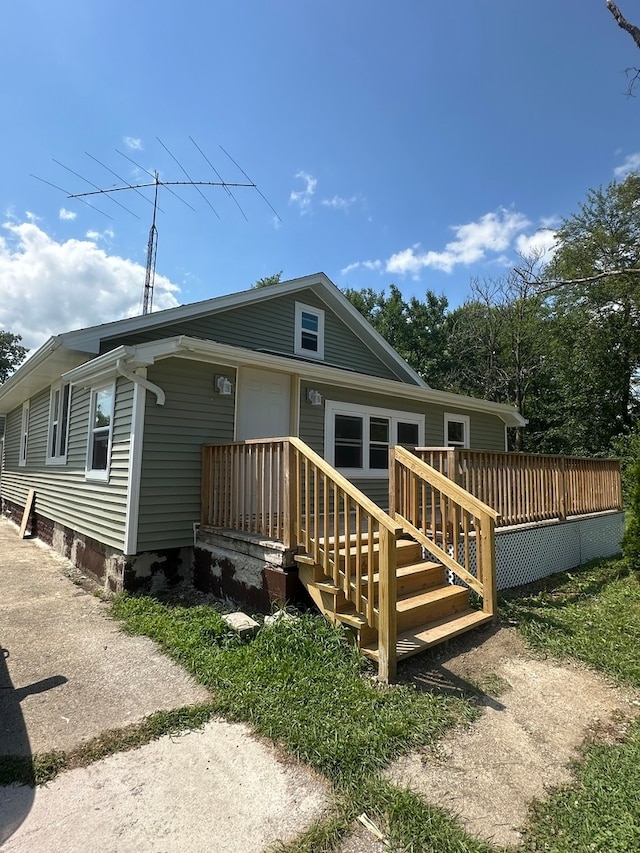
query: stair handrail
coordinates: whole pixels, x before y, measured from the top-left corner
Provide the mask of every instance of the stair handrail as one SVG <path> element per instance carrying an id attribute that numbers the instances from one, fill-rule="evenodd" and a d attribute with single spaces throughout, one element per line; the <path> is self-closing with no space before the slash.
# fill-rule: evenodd
<path id="1" fill-rule="evenodd" d="M 280 539 L 286 547 L 295 551 L 302 548 L 343 593 L 364 623 L 378 631 L 378 677 L 382 681 L 394 680 L 396 666 L 397 613 L 396 540 L 403 528 L 376 504 L 299 438 L 288 436 L 279 438 L 258 439 L 203 446 L 201 523 L 205 526 L 229 527 Z M 379 551 L 377 603 L 375 597 L 373 547 Z M 351 511 L 355 514 L 356 542 L 350 543 Z M 340 542 L 340 524 L 345 535 Z M 342 546 L 343 572 L 340 564 Z M 336 510 L 343 511 L 342 520 Z"/>
<path id="2" fill-rule="evenodd" d="M 496 593 L 495 526 L 499 513 L 403 447 L 390 447 L 390 513 L 420 544 L 482 597 L 484 611 L 493 616 L 497 609 Z M 474 536 L 476 544 L 476 573 L 473 573 L 470 543 Z M 460 534 L 462 538 L 462 564 L 458 558 Z M 431 535 L 428 535 L 427 515 L 431 513 Z M 437 534 L 437 517 L 440 513 L 441 530 Z M 403 470 L 410 472 L 410 478 L 403 474 Z M 403 478 L 408 481 L 402 489 Z M 441 541 L 439 545 L 436 539 L 439 534 Z M 442 506 L 436 507 L 436 498 Z"/>

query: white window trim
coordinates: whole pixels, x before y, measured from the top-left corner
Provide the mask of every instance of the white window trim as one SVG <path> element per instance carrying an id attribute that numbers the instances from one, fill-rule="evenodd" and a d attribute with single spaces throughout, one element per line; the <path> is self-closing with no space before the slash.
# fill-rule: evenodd
<path id="1" fill-rule="evenodd" d="M 20 437 L 19 458 L 18 463 L 20 467 L 26 466 L 27 462 L 29 427 L 30 401 L 28 400 L 23 403 L 22 407 L 21 430 Z"/>
<path id="2" fill-rule="evenodd" d="M 456 414 L 445 412 L 444 415 L 444 445 L 448 447 L 455 447 L 470 448 L 470 417 L 467 415 Z M 464 428 L 464 440 L 462 444 L 456 442 L 450 443 L 448 439 L 448 427 L 449 423 L 462 423 Z"/>
<path id="3" fill-rule="evenodd" d="M 85 474 L 85 479 L 100 482 L 109 482 L 115 412 L 115 406 L 116 386 L 115 382 L 92 386 L 90 389 L 90 396 L 89 419 L 87 437 L 87 450 Z M 106 469 L 92 469 L 91 466 L 93 451 L 93 443 L 95 411 L 95 406 L 98 392 L 106 390 L 111 390 L 113 397 L 113 408 L 111 413 L 107 449 L 107 464 Z"/>
<path id="4" fill-rule="evenodd" d="M 67 461 L 69 426 L 71 406 L 71 384 L 62 382 L 51 387 L 50 394 L 49 421 L 47 440 L 47 448 L 46 465 L 65 465 Z M 64 438 L 64 453 L 51 453 L 53 427 L 54 421 L 57 421 L 58 427 L 55 450 L 59 451 L 62 435 L 59 429 L 63 404 L 65 387 L 69 388 L 69 395 L 67 403 L 67 414 Z M 58 412 L 54 412 L 54 404 L 56 392 L 59 392 L 59 407 Z"/>
<path id="5" fill-rule="evenodd" d="M 296 355 L 317 360 L 324 360 L 324 337 L 325 315 L 324 310 L 298 302 L 295 302 L 295 328 L 294 351 Z M 318 330 L 317 334 L 318 348 L 315 352 L 302 347 L 302 316 L 303 312 L 309 313 L 315 315 L 318 320 Z"/>
<path id="6" fill-rule="evenodd" d="M 363 461 L 367 463 L 364 468 L 342 468 L 338 469 L 341 474 L 349 479 L 388 479 L 388 469 L 372 469 L 368 467 L 369 453 L 369 418 L 374 417 L 381 417 L 388 418 L 390 422 L 390 447 L 397 443 L 397 422 L 408 423 L 414 423 L 418 425 L 418 446 L 424 445 L 425 439 L 425 418 L 422 414 L 397 410 L 364 406 L 336 401 L 327 400 L 325 404 L 325 433 L 324 452 L 325 460 L 334 467 L 335 455 L 335 415 L 340 414 L 363 417 Z"/>

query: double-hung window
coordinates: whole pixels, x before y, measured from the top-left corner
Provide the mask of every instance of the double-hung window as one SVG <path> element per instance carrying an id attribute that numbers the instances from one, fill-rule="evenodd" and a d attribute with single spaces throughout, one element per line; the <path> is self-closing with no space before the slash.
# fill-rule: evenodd
<path id="1" fill-rule="evenodd" d="M 70 405 L 71 397 L 71 386 L 66 383 L 51 388 L 47 457 L 47 464 L 66 464 Z"/>
<path id="2" fill-rule="evenodd" d="M 389 445 L 401 444 L 413 448 L 424 442 L 424 417 L 419 414 L 367 407 L 327 400 L 325 408 L 325 459 L 347 476 L 358 477 L 386 477 L 388 472 Z"/>
<path id="3" fill-rule="evenodd" d="M 115 392 L 114 384 L 108 386 L 92 389 L 90 404 L 88 444 L 86 477 L 90 479 L 108 481 L 111 453 Z"/>
<path id="4" fill-rule="evenodd" d="M 455 447 L 468 448 L 470 436 L 470 421 L 469 416 L 445 413 L 444 418 L 444 431 L 445 445 L 448 447 Z"/>
<path id="5" fill-rule="evenodd" d="M 295 330 L 294 353 L 298 355 L 320 360 L 324 360 L 324 310 L 296 302 L 295 309 Z"/>

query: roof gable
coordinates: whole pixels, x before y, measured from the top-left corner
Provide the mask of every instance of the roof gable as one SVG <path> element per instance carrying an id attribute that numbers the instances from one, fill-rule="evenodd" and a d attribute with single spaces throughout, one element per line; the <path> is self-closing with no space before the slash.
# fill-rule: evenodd
<path id="1" fill-rule="evenodd" d="M 428 387 L 421 378 L 365 319 L 323 272 L 262 288 L 256 288 L 174 308 L 70 332 L 60 336 L 62 345 L 68 348 L 96 353 L 110 349 L 109 341 L 115 345 L 130 337 L 142 341 L 176 334 L 176 326 L 193 323 L 218 314 L 252 306 L 267 305 L 274 300 L 311 291 L 324 306 L 349 329 L 350 335 L 358 339 L 364 348 L 370 351 L 380 363 L 386 367 L 386 375 L 409 384 Z M 340 356 L 335 366 L 354 367 Z"/>

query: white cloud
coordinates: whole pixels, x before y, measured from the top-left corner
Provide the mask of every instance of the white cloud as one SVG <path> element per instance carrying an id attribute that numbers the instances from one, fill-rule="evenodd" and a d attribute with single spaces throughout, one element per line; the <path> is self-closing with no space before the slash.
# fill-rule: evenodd
<path id="1" fill-rule="evenodd" d="M 77 216 L 77 212 L 67 210 L 64 207 L 59 210 L 59 218 L 62 220 L 75 220 Z"/>
<path id="2" fill-rule="evenodd" d="M 636 152 L 626 156 L 626 157 L 622 164 L 614 169 L 614 177 L 619 180 L 624 180 L 629 174 L 640 172 L 640 152 Z"/>
<path id="3" fill-rule="evenodd" d="M 306 184 L 303 190 L 291 192 L 289 201 L 298 205 L 302 215 L 309 211 L 311 203 L 317 184 L 317 180 L 307 172 L 301 171 L 295 174 L 296 179 L 300 179 Z"/>
<path id="4" fill-rule="evenodd" d="M 143 150 L 143 145 L 141 139 L 128 136 L 126 136 L 122 139 L 127 147 L 132 150 Z"/>
<path id="5" fill-rule="evenodd" d="M 345 210 L 345 211 L 357 201 L 357 196 L 352 196 L 351 198 L 347 199 L 335 195 L 332 199 L 323 199 L 321 203 L 324 206 L 330 207 L 337 210 Z"/>
<path id="6" fill-rule="evenodd" d="M 88 240 L 96 241 L 101 240 L 106 242 L 110 242 L 115 236 L 114 232 L 111 228 L 107 228 L 102 232 L 95 230 L 88 230 L 85 235 Z"/>
<path id="7" fill-rule="evenodd" d="M 482 261 L 487 257 L 487 253 L 500 253 L 508 249 L 515 235 L 531 224 L 525 215 L 501 208 L 496 212 L 489 212 L 476 221 L 451 227 L 457 238 L 448 243 L 442 251 L 420 251 L 420 244 L 415 244 L 411 247 L 393 254 L 386 262 L 386 272 L 417 277 L 420 271 L 425 268 L 435 268 L 450 273 L 456 265 L 468 265 Z"/>
<path id="8" fill-rule="evenodd" d="M 347 274 L 358 269 L 363 268 L 371 271 L 380 272 L 382 271 L 384 266 L 382 260 L 376 260 L 374 261 L 369 260 L 365 261 L 352 263 L 340 270 L 341 274 Z"/>
<path id="9" fill-rule="evenodd" d="M 75 239 L 57 243 L 34 222 L 6 222 L 2 227 L 8 236 L 0 236 L 0 280 L 2 284 L 2 299 L 0 303 L 0 328 L 22 336 L 24 345 L 31 348 L 41 345 L 48 337 L 66 331 L 140 314 L 145 274 L 144 267 L 125 258 L 108 254 L 93 242 Z M 155 275 L 154 308 L 159 309 L 173 307 L 179 304 L 175 295 L 180 289 L 164 276 Z"/>
<path id="10" fill-rule="evenodd" d="M 555 230 L 548 228 L 542 228 L 530 235 L 522 234 L 518 235 L 516 239 L 515 244 L 518 253 L 524 256 L 535 256 L 545 263 L 549 261 L 557 248 L 557 238 Z"/>

